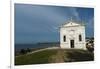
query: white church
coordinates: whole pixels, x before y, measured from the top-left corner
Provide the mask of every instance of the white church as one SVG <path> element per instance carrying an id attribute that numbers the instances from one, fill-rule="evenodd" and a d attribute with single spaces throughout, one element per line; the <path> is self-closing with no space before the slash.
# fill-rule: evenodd
<path id="1" fill-rule="evenodd" d="M 66 48 L 69 49 L 67 48 L 78 49 L 86 49 L 85 36 L 85 25 L 82 23 L 75 21 L 71 20 L 67 22 L 61 26 L 60 27 L 60 47 L 62 48 Z"/>

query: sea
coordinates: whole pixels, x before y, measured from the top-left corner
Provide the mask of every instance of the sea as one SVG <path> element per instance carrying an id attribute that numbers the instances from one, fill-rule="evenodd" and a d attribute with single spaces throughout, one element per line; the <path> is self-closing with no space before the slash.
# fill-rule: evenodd
<path id="1" fill-rule="evenodd" d="M 60 47 L 60 43 L 58 42 L 54 42 L 56 43 L 42 43 L 30 44 L 15 44 L 15 51 L 20 51 L 21 49 L 25 49 L 29 48 L 30 49 L 41 48 L 54 47 Z"/>

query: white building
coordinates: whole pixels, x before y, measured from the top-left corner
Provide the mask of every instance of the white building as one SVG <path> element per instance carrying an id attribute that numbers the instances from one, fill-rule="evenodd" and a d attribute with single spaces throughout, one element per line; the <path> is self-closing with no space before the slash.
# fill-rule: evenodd
<path id="1" fill-rule="evenodd" d="M 80 49 L 86 49 L 85 38 L 85 25 L 82 23 L 77 22 L 70 20 L 72 21 L 67 22 L 60 27 L 60 47 L 63 48 L 67 48 Z"/>

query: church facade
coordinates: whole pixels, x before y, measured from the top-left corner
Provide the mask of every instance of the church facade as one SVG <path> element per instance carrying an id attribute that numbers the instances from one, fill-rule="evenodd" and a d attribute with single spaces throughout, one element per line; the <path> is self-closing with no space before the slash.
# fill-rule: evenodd
<path id="1" fill-rule="evenodd" d="M 69 49 L 67 48 L 78 49 L 86 49 L 85 36 L 85 25 L 82 23 L 77 22 L 73 21 L 68 21 L 70 22 L 67 22 L 60 27 L 60 47 L 62 48 L 66 48 Z"/>

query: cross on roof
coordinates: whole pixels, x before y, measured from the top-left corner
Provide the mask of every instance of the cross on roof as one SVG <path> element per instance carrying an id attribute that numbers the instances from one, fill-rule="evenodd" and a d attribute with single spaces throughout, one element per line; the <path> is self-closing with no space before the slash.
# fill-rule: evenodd
<path id="1" fill-rule="evenodd" d="M 72 21 L 73 19 L 71 16 L 70 20 Z"/>
<path id="2" fill-rule="evenodd" d="M 73 18 L 71 16 L 70 20 L 72 25 Z"/>

